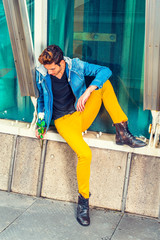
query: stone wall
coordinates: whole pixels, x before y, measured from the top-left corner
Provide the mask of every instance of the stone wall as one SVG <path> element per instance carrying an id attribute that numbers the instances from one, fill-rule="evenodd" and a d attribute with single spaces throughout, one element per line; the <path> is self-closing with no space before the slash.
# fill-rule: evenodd
<path id="1" fill-rule="evenodd" d="M 42 148 L 39 140 L 34 138 L 0 133 L 1 144 L 0 145 L 0 189 L 2 190 L 43 197 L 76 202 L 78 189 L 77 188 L 76 171 L 77 157 L 70 147 L 64 142 L 45 140 Z M 129 212 L 159 218 L 160 192 L 160 157 L 148 156 L 129 152 L 91 147 L 93 157 L 91 167 L 90 192 L 91 192 L 90 205 L 110 209 Z"/>

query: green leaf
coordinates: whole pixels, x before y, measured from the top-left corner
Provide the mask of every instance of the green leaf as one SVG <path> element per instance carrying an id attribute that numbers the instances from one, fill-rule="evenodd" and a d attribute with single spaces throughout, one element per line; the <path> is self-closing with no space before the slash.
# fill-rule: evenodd
<path id="1" fill-rule="evenodd" d="M 38 129 L 38 133 L 41 133 L 41 129 Z"/>
<path id="2" fill-rule="evenodd" d="M 37 126 L 41 127 L 41 124 L 37 122 L 37 124 L 36 122 Z"/>
<path id="3" fill-rule="evenodd" d="M 41 126 L 44 127 L 45 126 L 45 122 L 44 119 L 41 123 Z"/>
<path id="4" fill-rule="evenodd" d="M 40 137 L 42 140 L 43 136 L 43 135 L 41 135 Z"/>
<path id="5" fill-rule="evenodd" d="M 42 128 L 41 132 L 43 135 L 44 131 L 44 128 Z"/>

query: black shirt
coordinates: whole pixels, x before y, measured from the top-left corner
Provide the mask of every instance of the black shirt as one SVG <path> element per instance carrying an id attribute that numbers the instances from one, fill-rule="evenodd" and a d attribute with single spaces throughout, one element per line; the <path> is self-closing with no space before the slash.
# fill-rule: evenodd
<path id="1" fill-rule="evenodd" d="M 61 79 L 59 79 L 56 77 L 52 75 L 50 75 L 51 77 L 52 86 L 53 98 L 53 117 L 51 117 L 55 120 L 59 118 L 64 116 L 64 115 L 72 113 L 76 111 L 74 106 L 75 100 L 75 96 L 74 96 L 71 88 L 68 82 L 66 71 L 64 71 L 64 73 Z"/>

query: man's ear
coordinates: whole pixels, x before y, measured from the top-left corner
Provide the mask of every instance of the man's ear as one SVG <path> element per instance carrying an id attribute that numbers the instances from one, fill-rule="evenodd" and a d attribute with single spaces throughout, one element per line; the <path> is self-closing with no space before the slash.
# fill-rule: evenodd
<path id="1" fill-rule="evenodd" d="M 65 67 L 65 61 L 63 60 L 61 60 L 60 65 L 63 67 Z"/>

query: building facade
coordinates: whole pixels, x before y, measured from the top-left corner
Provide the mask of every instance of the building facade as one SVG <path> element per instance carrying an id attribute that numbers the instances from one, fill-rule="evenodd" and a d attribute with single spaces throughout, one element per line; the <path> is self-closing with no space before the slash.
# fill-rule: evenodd
<path id="1" fill-rule="evenodd" d="M 151 115 L 149 110 L 143 110 L 144 71 L 144 53 L 145 31 L 145 0 L 140 1 L 136 0 L 74 0 L 57 0 L 48 0 L 47 9 L 47 45 L 56 44 L 60 46 L 66 56 L 72 57 L 78 57 L 83 60 L 88 62 L 107 66 L 112 70 L 113 74 L 111 78 L 112 83 L 121 106 L 129 119 L 129 126 L 134 135 L 149 137 L 148 131 L 148 127 L 151 122 Z M 11 44 L 5 15 L 2 0 L 0 0 L 0 21 L 1 29 L 0 56 L 1 65 L 0 74 L 0 119 L 10 119 L 28 122 L 32 121 L 34 109 L 30 97 L 21 97 L 14 62 Z M 99 131 L 107 133 L 114 133 L 110 117 L 102 106 L 99 114 L 89 130 L 94 131 Z M 35 31 L 38 27 L 35 23 L 35 0 L 26 0 L 32 34 L 34 44 Z M 87 78 L 86 83 L 88 84 L 93 79 Z"/>

